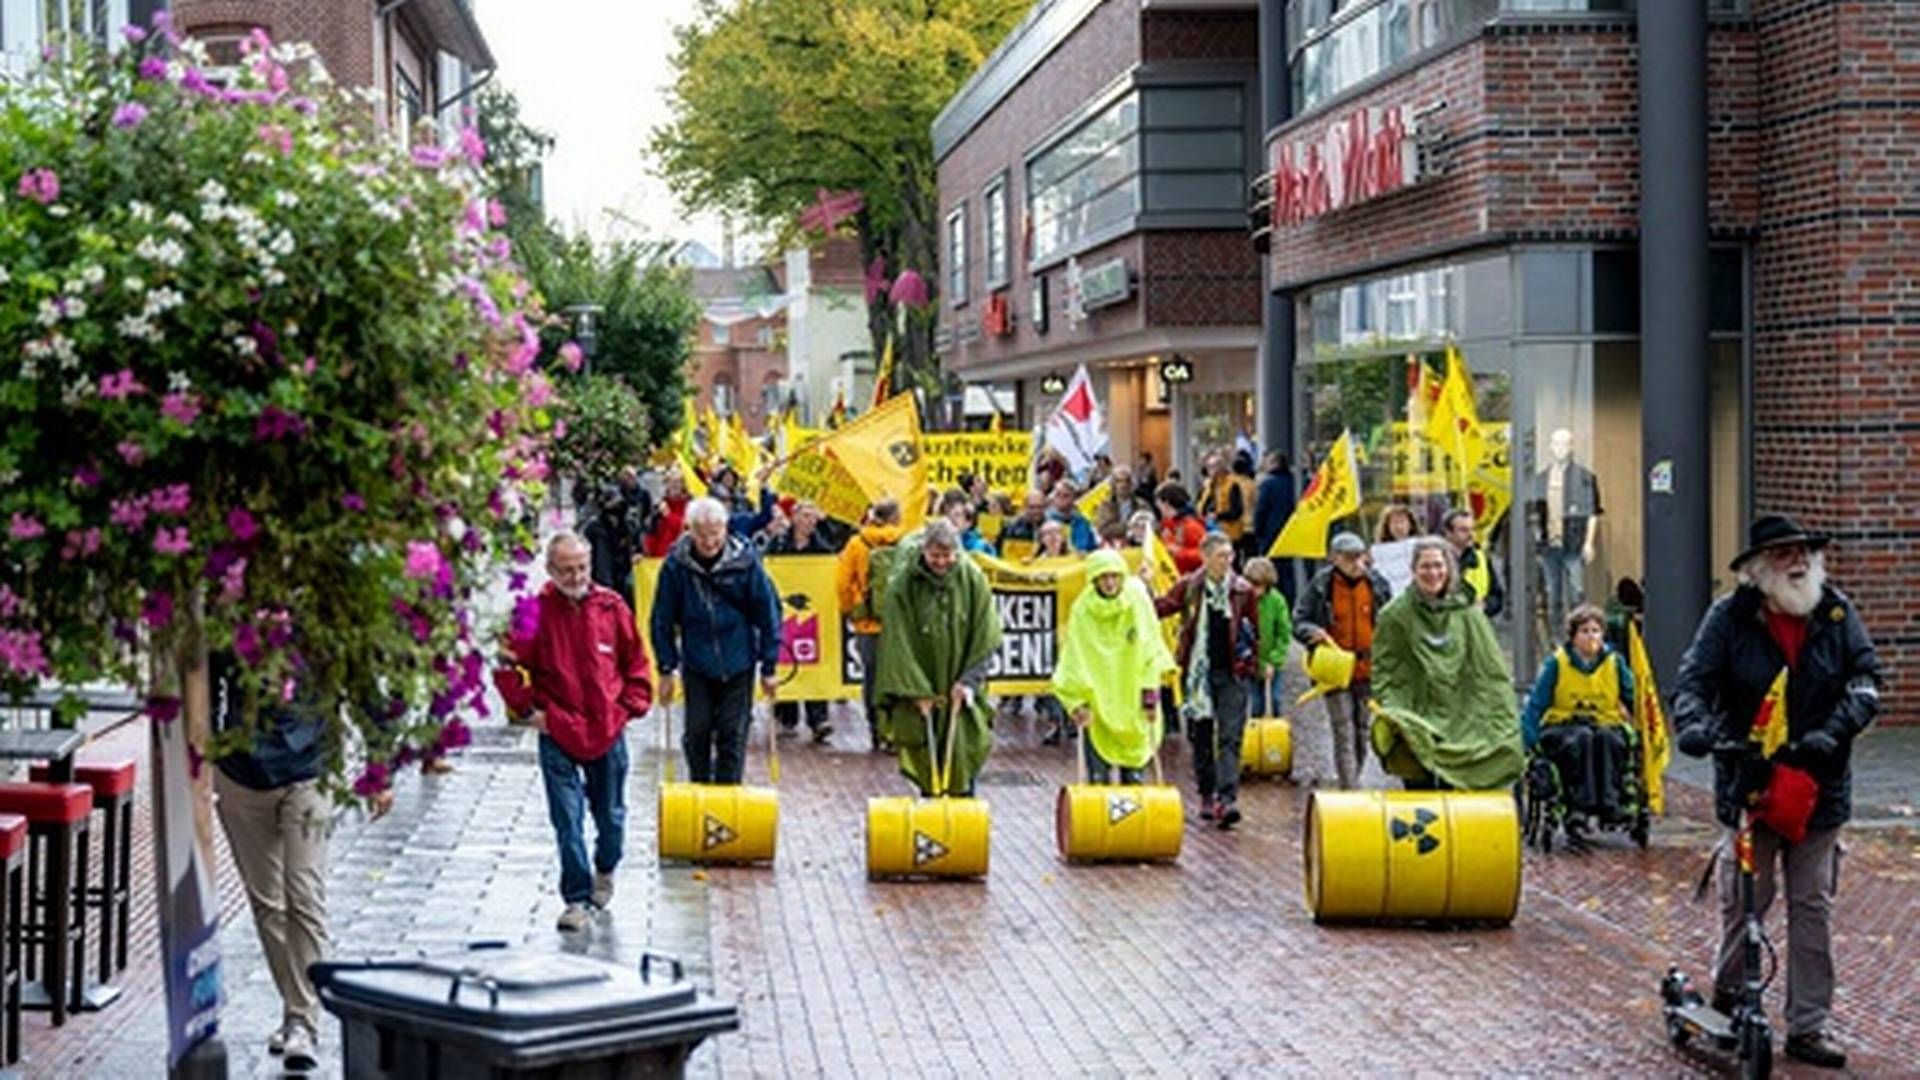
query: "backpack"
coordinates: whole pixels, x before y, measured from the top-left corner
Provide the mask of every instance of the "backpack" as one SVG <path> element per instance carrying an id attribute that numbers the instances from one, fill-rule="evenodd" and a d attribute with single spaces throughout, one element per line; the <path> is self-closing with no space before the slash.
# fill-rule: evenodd
<path id="1" fill-rule="evenodd" d="M 866 590 L 860 602 L 847 616 L 857 621 L 871 620 L 878 621 L 885 587 L 899 565 L 898 554 L 902 544 L 897 543 L 870 549 Z"/>

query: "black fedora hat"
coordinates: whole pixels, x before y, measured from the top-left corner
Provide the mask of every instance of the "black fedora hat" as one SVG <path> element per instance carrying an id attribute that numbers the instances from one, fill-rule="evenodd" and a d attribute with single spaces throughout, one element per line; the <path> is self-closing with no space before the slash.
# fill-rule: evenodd
<path id="1" fill-rule="evenodd" d="M 1827 534 L 1807 531 L 1791 518 L 1781 515 L 1763 515 L 1749 525 L 1749 546 L 1732 560 L 1729 568 L 1736 570 L 1754 556 L 1769 549 L 1800 544 L 1812 550 L 1818 550 L 1828 545 L 1831 539 Z"/>

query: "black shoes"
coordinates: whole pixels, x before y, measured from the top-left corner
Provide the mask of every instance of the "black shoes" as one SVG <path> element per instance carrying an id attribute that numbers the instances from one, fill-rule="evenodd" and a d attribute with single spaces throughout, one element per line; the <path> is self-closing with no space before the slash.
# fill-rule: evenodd
<path id="1" fill-rule="evenodd" d="M 1785 1052 L 1787 1056 L 1801 1062 L 1818 1067 L 1836 1069 L 1844 1068 L 1846 1061 L 1845 1053 L 1820 1032 L 1791 1036 L 1785 1041 Z"/>

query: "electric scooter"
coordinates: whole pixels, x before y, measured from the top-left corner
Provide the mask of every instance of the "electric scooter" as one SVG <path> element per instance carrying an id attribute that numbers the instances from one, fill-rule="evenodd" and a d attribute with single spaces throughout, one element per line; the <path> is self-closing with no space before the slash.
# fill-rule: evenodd
<path id="1" fill-rule="evenodd" d="M 1764 991 L 1777 973 L 1777 958 L 1756 910 L 1752 811 L 1743 808 L 1734 847 L 1739 871 L 1738 888 L 1744 924 L 1742 947 L 1744 981 L 1730 1014 L 1713 1008 L 1679 967 L 1670 967 L 1661 982 L 1663 1012 L 1668 1038 L 1675 1047 L 1686 1048 L 1697 1035 L 1709 1041 L 1723 1054 L 1732 1053 L 1737 1075 L 1744 1080 L 1765 1080 L 1770 1075 L 1772 1060 L 1771 1032 L 1763 1002 Z M 1756 753 L 1750 742 L 1717 745 L 1714 755 Z M 1762 974 L 1763 956 L 1767 970 Z"/>

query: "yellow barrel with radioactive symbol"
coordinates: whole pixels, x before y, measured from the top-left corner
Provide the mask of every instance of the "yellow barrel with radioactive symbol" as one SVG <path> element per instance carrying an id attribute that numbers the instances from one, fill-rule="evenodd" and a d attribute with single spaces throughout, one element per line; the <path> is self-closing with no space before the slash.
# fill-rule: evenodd
<path id="1" fill-rule="evenodd" d="M 1061 855 L 1071 861 L 1152 861 L 1177 859 L 1181 849 L 1185 823 L 1182 799 L 1178 789 L 1164 782 L 1157 753 L 1152 760 L 1155 775 L 1153 784 L 1089 784 L 1085 745 L 1075 749 L 1078 782 L 1061 786 L 1056 803 L 1056 839 Z M 1082 739 L 1090 738 L 1083 728 Z"/>
<path id="2" fill-rule="evenodd" d="M 772 786 L 725 785 L 676 782 L 672 780 L 674 749 L 671 742 L 673 707 L 666 708 L 662 724 L 664 772 L 659 792 L 658 843 L 660 859 L 712 863 L 754 863 L 774 861 L 779 815 L 778 791 Z M 768 732 L 770 782 L 777 785 L 780 774 L 771 718 L 760 716 Z"/>
<path id="3" fill-rule="evenodd" d="M 1291 770 L 1293 753 L 1290 722 L 1285 718 L 1249 720 L 1244 729 L 1241 751 L 1242 776 L 1286 776 Z"/>
<path id="4" fill-rule="evenodd" d="M 1307 906 L 1316 922 L 1426 920 L 1509 923 L 1517 911 L 1521 890 L 1521 836 L 1515 800 L 1509 792 L 1316 791 L 1311 795 L 1305 821 L 1304 872 Z"/>
<path id="5" fill-rule="evenodd" d="M 931 777 L 934 789 L 932 798 L 876 797 L 868 800 L 867 823 L 867 867 L 869 879 L 925 877 L 936 878 L 979 878 L 988 874 L 991 828 L 989 804 L 980 798 L 948 796 L 957 724 L 949 723 L 943 764 L 930 709 L 924 710 Z"/>

